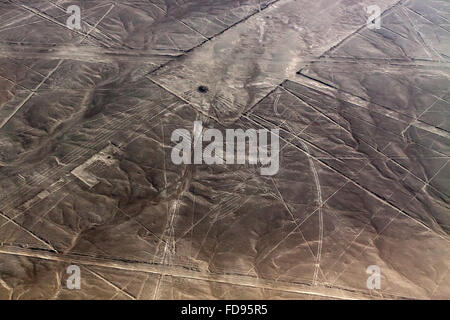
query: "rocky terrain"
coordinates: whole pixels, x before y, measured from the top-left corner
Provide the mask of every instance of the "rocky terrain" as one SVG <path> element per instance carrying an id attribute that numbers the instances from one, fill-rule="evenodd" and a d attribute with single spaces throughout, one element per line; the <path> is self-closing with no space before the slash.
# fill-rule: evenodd
<path id="1" fill-rule="evenodd" d="M 0 299 L 450 299 L 450 2 L 443 0 L 114 0 L 0 0 Z M 175 165 L 171 159 L 171 133 L 180 127 L 193 131 L 194 121 L 203 121 L 204 128 L 279 129 L 280 148 L 278 173 L 272 176 L 260 175 L 258 164 L 214 165 L 201 164 Z M 67 288 L 67 266 L 80 266 L 81 289 Z M 81 29 L 67 27 L 69 5 L 81 7 Z M 381 28 L 368 28 L 368 5 L 381 8 Z M 368 288 L 368 266 L 379 266 L 381 288 Z"/>

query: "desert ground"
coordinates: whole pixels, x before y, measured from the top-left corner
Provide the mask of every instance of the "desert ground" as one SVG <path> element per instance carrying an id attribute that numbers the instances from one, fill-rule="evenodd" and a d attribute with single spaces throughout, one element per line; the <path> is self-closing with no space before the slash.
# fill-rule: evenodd
<path id="1" fill-rule="evenodd" d="M 443 0 L 233 0 L 0 0 L 0 299 L 450 299 L 450 2 Z M 171 133 L 180 127 L 192 131 L 195 120 L 223 132 L 230 128 L 279 130 L 279 171 L 273 176 L 261 176 L 258 164 L 173 164 Z M 81 7 L 81 28 L 68 28 L 69 5 Z M 367 7 L 375 5 L 381 9 L 380 28 L 369 28 Z M 79 266 L 80 288 L 68 288 L 68 266 Z M 368 266 L 377 266 L 380 271 L 380 287 L 368 287 Z"/>

